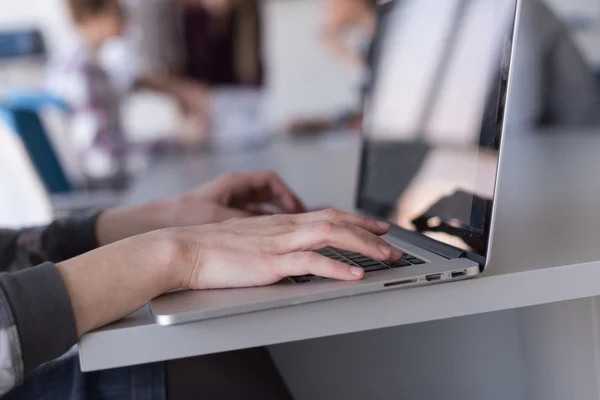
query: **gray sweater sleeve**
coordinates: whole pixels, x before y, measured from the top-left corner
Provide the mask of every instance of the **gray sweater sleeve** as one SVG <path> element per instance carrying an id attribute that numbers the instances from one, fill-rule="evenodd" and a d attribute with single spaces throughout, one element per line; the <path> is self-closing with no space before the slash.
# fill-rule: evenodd
<path id="1" fill-rule="evenodd" d="M 22 382 L 26 375 L 42 364 L 58 357 L 70 349 L 77 341 L 76 325 L 69 295 L 56 266 L 49 263 L 16 273 L 0 275 L 0 395 L 6 393 Z"/>
<path id="2" fill-rule="evenodd" d="M 19 230 L 8 230 L 0 229 L 0 272 L 15 272 L 48 262 L 58 263 L 68 259 L 73 258 L 94 249 L 98 246 L 95 229 L 99 213 L 94 211 L 75 217 L 57 220 L 46 226 L 30 228 Z"/>

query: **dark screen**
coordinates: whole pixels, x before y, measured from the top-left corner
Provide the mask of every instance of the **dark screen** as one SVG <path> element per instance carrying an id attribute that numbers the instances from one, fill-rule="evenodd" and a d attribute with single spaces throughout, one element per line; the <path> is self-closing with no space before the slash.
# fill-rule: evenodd
<path id="1" fill-rule="evenodd" d="M 487 0 L 403 0 L 389 3 L 380 10 L 379 24 L 370 62 L 372 80 L 366 93 L 363 128 L 364 144 L 358 202 L 358 208 L 407 230 L 414 231 L 459 248 L 485 256 L 495 186 L 515 16 L 515 0 L 507 1 Z"/>

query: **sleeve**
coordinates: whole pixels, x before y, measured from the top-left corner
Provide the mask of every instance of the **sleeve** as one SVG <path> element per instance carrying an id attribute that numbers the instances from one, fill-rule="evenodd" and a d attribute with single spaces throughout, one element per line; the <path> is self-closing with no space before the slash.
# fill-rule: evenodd
<path id="1" fill-rule="evenodd" d="M 77 341 L 77 333 L 75 319 L 67 289 L 57 268 L 54 264 L 47 263 L 37 267 L 28 269 L 14 274 L 0 274 L 0 397 L 22 382 L 27 375 L 43 363 L 53 360 L 68 351 Z"/>
<path id="2" fill-rule="evenodd" d="M 17 272 L 48 261 L 57 263 L 77 256 L 95 249 L 98 245 L 95 228 L 99 213 L 95 212 L 74 218 L 58 220 L 47 226 L 20 230 L 0 230 L 0 272 Z"/>

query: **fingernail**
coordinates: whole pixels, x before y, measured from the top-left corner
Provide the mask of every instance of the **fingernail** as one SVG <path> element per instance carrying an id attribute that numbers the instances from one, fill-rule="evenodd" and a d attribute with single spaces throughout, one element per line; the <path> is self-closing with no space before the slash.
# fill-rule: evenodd
<path id="1" fill-rule="evenodd" d="M 387 229 L 391 226 L 387 223 L 382 221 L 378 221 L 376 222 L 379 227 L 383 229 Z"/>
<path id="2" fill-rule="evenodd" d="M 355 267 L 351 267 L 349 268 L 352 275 L 358 276 L 362 276 L 363 270 L 362 268 Z"/>
<path id="3" fill-rule="evenodd" d="M 386 257 L 389 256 L 392 251 L 392 248 L 389 246 L 381 244 L 378 245 L 378 246 L 380 250 Z"/>

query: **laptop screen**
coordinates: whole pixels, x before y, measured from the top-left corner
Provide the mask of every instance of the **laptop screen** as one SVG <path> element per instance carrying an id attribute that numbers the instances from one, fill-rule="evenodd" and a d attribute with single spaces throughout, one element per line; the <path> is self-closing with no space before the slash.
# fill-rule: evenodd
<path id="1" fill-rule="evenodd" d="M 486 256 L 498 161 L 517 0 L 398 0 L 382 6 L 370 63 L 370 80 L 365 98 L 363 128 L 364 144 L 357 208 L 407 230 L 421 233 L 434 239 L 482 256 Z"/>

